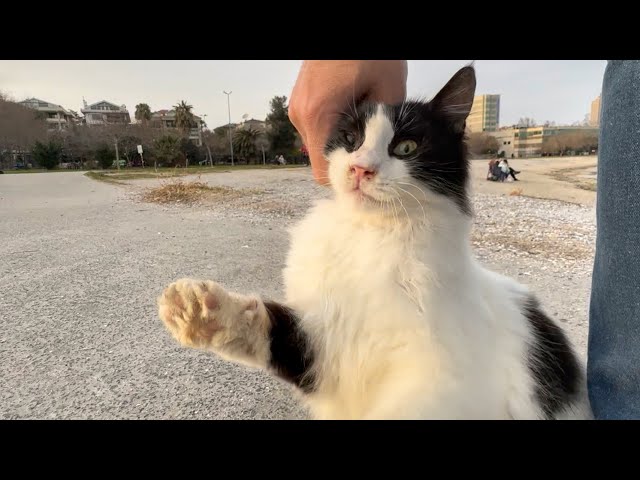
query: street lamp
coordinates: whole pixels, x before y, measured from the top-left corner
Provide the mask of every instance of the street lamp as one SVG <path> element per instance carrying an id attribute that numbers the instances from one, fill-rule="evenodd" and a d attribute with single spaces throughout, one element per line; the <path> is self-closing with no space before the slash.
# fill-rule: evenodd
<path id="1" fill-rule="evenodd" d="M 211 167 L 213 167 L 213 162 L 210 149 L 209 146 L 203 138 L 203 142 L 205 145 L 206 146 L 209 157 L 209 162 Z M 201 129 L 201 134 L 202 136 L 202 131 L 204 127 L 205 121 L 206 120 L 202 120 L 200 125 Z M 204 119 L 206 118 L 207 114 L 203 114 L 202 117 Z"/>
<path id="2" fill-rule="evenodd" d="M 233 146 L 232 141 L 231 126 L 230 105 L 230 96 L 232 92 L 232 91 L 227 92 L 223 91 L 224 94 L 227 95 L 228 103 L 228 108 L 229 122 L 228 126 L 229 136 L 230 145 L 231 157 L 232 166 L 234 166 Z"/>

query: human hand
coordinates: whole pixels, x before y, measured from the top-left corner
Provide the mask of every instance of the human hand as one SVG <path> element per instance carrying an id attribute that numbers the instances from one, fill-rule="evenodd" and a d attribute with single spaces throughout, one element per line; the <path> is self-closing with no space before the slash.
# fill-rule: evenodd
<path id="1" fill-rule="evenodd" d="M 339 114 L 345 112 L 350 105 L 357 105 L 362 99 L 394 104 L 402 102 L 406 96 L 407 60 L 352 60 L 350 61 L 305 61 L 302 66 L 290 98 L 289 115 L 291 121 L 300 134 L 308 150 L 313 173 L 316 180 L 321 184 L 328 184 L 327 163 L 324 157 L 324 149 L 328 138 Z"/>

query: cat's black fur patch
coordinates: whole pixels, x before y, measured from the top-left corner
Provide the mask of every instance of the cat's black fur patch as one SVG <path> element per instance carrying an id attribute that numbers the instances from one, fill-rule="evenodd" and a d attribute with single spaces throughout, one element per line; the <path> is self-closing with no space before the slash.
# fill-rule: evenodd
<path id="1" fill-rule="evenodd" d="M 430 103 L 411 101 L 399 105 L 385 106 L 385 112 L 395 128 L 395 135 L 389 146 L 389 155 L 393 155 L 393 150 L 398 143 L 404 140 L 415 140 L 419 148 L 405 160 L 410 168 L 411 176 L 423 183 L 436 193 L 448 196 L 457 204 L 464 213 L 470 214 L 470 205 L 466 190 L 469 166 L 464 133 L 454 132 L 449 125 L 448 118 Z M 326 155 L 337 148 L 344 148 L 350 153 L 358 149 L 363 143 L 367 120 L 375 114 L 378 104 L 364 103 L 359 106 L 355 112 L 341 117 L 325 149 Z M 347 135 L 353 135 L 355 142 L 349 143 Z"/>
<path id="2" fill-rule="evenodd" d="M 314 381 L 313 374 L 310 369 L 313 362 L 313 354 L 309 347 L 306 335 L 299 327 L 299 319 L 293 310 L 277 302 L 265 301 L 265 306 L 271 320 L 270 341 L 270 347 L 271 357 L 269 366 L 278 376 L 292 383 L 306 393 L 310 393 L 314 387 Z"/>
<path id="3" fill-rule="evenodd" d="M 529 359 L 529 367 L 536 384 L 535 394 L 546 417 L 551 419 L 573 400 L 578 393 L 583 374 L 580 369 L 578 360 L 563 330 L 558 326 L 540 309 L 537 299 L 531 296 L 523 306 L 523 312 L 529 322 L 534 335 L 534 343 L 530 346 Z"/>
<path id="4" fill-rule="evenodd" d="M 393 150 L 398 143 L 404 140 L 414 140 L 418 145 L 417 151 L 406 158 L 396 157 L 407 162 L 412 177 L 420 181 L 434 192 L 451 198 L 464 214 L 472 214 L 466 187 L 469 175 L 468 154 L 464 131 L 465 120 L 471 108 L 475 86 L 475 74 L 472 67 L 465 67 L 459 71 L 434 99 L 428 102 L 409 101 L 396 105 L 384 105 L 385 112 L 394 128 L 395 135 L 388 148 L 389 155 L 394 157 Z M 325 149 L 325 156 L 339 148 L 343 148 L 350 153 L 358 149 L 363 143 L 367 120 L 377 112 L 378 104 L 365 101 L 339 117 Z M 354 142 L 350 142 L 350 135 L 354 136 Z"/>
<path id="5" fill-rule="evenodd" d="M 325 153 L 327 154 L 339 148 L 343 148 L 350 153 L 360 148 L 364 140 L 366 124 L 369 119 L 376 113 L 378 105 L 374 103 L 366 102 L 359 104 L 358 107 L 342 114 L 339 118 L 325 148 Z M 347 135 L 353 135 L 355 142 L 348 142 Z"/>

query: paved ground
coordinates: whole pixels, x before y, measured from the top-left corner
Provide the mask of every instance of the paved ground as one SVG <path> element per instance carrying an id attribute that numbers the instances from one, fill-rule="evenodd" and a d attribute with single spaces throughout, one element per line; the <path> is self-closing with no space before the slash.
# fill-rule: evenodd
<path id="1" fill-rule="evenodd" d="M 131 188 L 97 182 L 77 173 L 0 175 L 0 418 L 303 418 L 286 386 L 261 373 L 219 361 L 214 356 L 178 347 L 165 331 L 156 314 L 155 299 L 165 284 L 183 276 L 211 278 L 239 291 L 256 291 L 278 299 L 281 288 L 280 273 L 287 247 L 286 227 L 303 213 L 310 200 L 323 192 L 314 186 L 308 169 L 212 174 L 201 178 L 210 183 L 236 186 L 260 186 L 266 190 L 265 198 L 239 199 L 233 209 L 227 205 L 163 206 L 136 201 L 138 189 L 157 184 L 158 180 L 136 181 Z M 586 343 L 586 320 L 593 241 L 593 207 L 481 193 L 475 197 L 479 223 L 473 238 L 480 258 L 493 268 L 516 277 L 537 290 L 549 312 L 564 323 L 583 354 Z"/>

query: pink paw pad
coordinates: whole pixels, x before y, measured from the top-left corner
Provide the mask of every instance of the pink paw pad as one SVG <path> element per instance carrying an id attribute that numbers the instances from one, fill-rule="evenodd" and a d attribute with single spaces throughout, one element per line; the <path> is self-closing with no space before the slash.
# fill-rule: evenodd
<path id="1" fill-rule="evenodd" d="M 212 310 L 216 309 L 219 307 L 219 303 L 217 299 L 213 294 L 209 293 L 207 293 L 204 299 L 204 303 L 207 309 Z"/>

